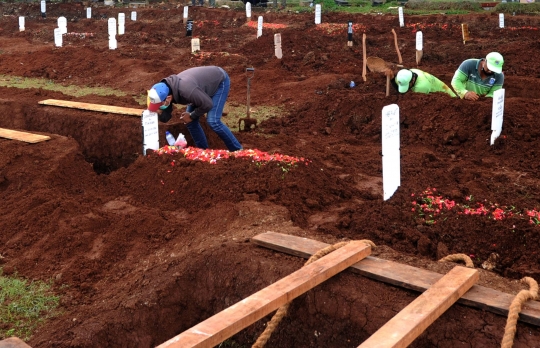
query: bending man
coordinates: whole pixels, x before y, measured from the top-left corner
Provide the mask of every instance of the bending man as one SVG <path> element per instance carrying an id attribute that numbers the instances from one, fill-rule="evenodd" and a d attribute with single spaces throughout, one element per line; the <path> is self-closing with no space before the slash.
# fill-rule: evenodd
<path id="1" fill-rule="evenodd" d="M 412 92 L 428 94 L 434 92 L 442 92 L 456 98 L 456 94 L 443 82 L 434 76 L 428 73 L 418 69 L 402 69 L 397 73 L 395 78 L 391 81 L 393 86 L 401 93 L 405 93 L 410 89 Z"/>
<path id="2" fill-rule="evenodd" d="M 199 122 L 201 116 L 207 113 L 207 122 L 210 128 L 222 139 L 229 151 L 236 151 L 242 149 L 242 146 L 226 125 L 221 120 L 223 109 L 230 90 L 230 79 L 228 75 L 222 68 L 215 66 L 205 66 L 187 69 L 176 75 L 172 75 L 163 79 L 152 87 L 148 93 L 148 111 L 158 112 L 160 122 L 167 122 L 172 118 L 173 104 L 187 105 L 186 111 L 181 114 L 180 118 L 186 125 L 197 147 L 203 149 L 208 149 L 207 138 Z"/>

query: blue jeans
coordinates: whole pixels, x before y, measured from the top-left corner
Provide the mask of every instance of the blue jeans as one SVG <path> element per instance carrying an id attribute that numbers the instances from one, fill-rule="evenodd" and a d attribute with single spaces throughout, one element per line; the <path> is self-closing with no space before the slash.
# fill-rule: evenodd
<path id="1" fill-rule="evenodd" d="M 229 151 L 234 151 L 241 150 L 242 146 L 235 137 L 230 130 L 221 120 L 223 109 L 229 93 L 230 87 L 230 78 L 224 70 L 225 79 L 220 84 L 216 93 L 212 96 L 213 106 L 211 110 L 207 112 L 207 122 L 210 128 L 222 139 Z M 208 144 L 207 139 L 198 119 L 189 122 L 187 127 L 197 147 L 203 149 L 208 149 Z M 186 111 L 191 112 L 196 108 L 192 105 L 188 105 Z"/>

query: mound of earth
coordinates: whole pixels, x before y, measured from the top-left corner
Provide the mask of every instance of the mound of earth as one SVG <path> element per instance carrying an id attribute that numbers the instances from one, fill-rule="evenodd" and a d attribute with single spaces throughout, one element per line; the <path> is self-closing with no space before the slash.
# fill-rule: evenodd
<path id="1" fill-rule="evenodd" d="M 90 20 L 82 3 L 47 5 L 47 17 L 41 17 L 39 5 L 24 3 L 0 4 L 0 75 L 43 79 L 63 86 L 111 88 L 123 92 L 123 96 L 88 95 L 77 97 L 41 86 L 34 88 L 0 87 L 0 127 L 51 136 L 51 140 L 33 144 L 0 138 L 0 249 L 2 273 L 54 282 L 53 290 L 61 296 L 60 313 L 40 327 L 28 342 L 33 347 L 152 347 L 163 342 L 302 267 L 304 260 L 255 246 L 249 238 L 269 230 L 334 243 L 346 240 L 370 239 L 378 246 L 372 250 L 375 256 L 445 273 L 454 265 L 436 261 L 456 252 L 469 255 L 481 273 L 480 285 L 515 294 L 525 287 L 518 280 L 526 276 L 540 280 L 540 227 L 534 213 L 539 208 L 538 113 L 540 90 L 534 87 L 540 75 L 537 17 L 507 16 L 504 29 L 498 28 L 498 14 L 406 16 L 406 25 L 400 28 L 397 16 L 323 13 L 321 25 L 315 25 L 313 12 L 302 13 L 254 8 L 254 15 L 264 17 L 264 33 L 257 39 L 255 26 L 247 23 L 243 9 L 189 7 L 195 36 L 201 40 L 201 52 L 193 54 L 183 21 L 183 4 L 170 2 L 137 9 L 137 21 L 127 21 L 116 50 L 108 50 L 107 19 L 134 9 L 93 6 Z M 169 75 L 200 65 L 220 65 L 230 74 L 232 83 L 229 105 L 246 107 L 246 67 L 255 67 L 250 93 L 251 111 L 255 117 L 267 107 L 281 108 L 252 131 L 236 133 L 244 148 L 306 159 L 294 164 L 238 158 L 221 159 L 214 164 L 176 154 L 142 153 L 140 117 L 39 105 L 43 99 L 57 99 L 143 109 L 138 100 L 152 84 Z M 296 300 L 267 345 L 275 347 L 356 347 L 419 295 L 344 271 Z M 448 83 L 462 60 L 483 57 L 493 50 L 503 54 L 506 91 L 503 132 L 494 145 L 490 145 L 492 98 L 472 102 L 437 94 L 387 93 L 385 76 L 369 72 L 363 82 L 362 33 L 366 34 L 367 55 L 399 63 L 391 29 L 396 31 L 403 66 L 416 67 L 415 32 L 423 30 L 424 54 L 419 67 Z M 501 344 L 506 317 L 455 304 L 413 342 L 412 347 L 493 347 Z M 398 104 L 400 113 L 401 183 L 393 197 L 382 200 L 381 111 L 385 105 Z M 539 347 L 539 327 L 519 322 L 513 347 Z M 263 319 L 226 341 L 232 346 L 249 346 L 257 339 L 269 318 Z M 62 48 L 54 46 L 53 31 L 60 16 L 67 17 L 69 35 L 64 35 Z M 441 200 L 453 201 L 455 208 L 425 213 L 418 203 Z M 189 133 L 178 117 L 159 127 L 163 147 L 165 131 Z M 283 59 L 274 57 L 274 33 L 281 33 Z M 224 144 L 204 125 L 212 149 L 225 149 Z M 347 46 L 347 21 L 354 21 L 353 46 Z M 472 38 L 463 44 L 460 24 L 467 22 Z M 499 257 L 489 272 L 481 267 L 495 252 Z M 25 31 L 18 31 L 18 16 L 26 16 Z"/>

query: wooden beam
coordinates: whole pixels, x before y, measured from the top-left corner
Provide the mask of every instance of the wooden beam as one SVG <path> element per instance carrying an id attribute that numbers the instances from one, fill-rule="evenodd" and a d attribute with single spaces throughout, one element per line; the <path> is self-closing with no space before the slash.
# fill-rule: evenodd
<path id="1" fill-rule="evenodd" d="M 121 107 L 104 105 L 78 102 L 59 100 L 50 99 L 37 102 L 42 105 L 58 106 L 63 107 L 73 108 L 94 111 L 127 115 L 134 116 L 141 116 L 144 110 L 140 109 Z"/>
<path id="2" fill-rule="evenodd" d="M 6 138 L 8 139 L 17 140 L 29 143 L 36 143 L 52 139 L 48 136 L 40 135 L 31 133 L 13 130 L 2 128 L 0 128 L 0 137 Z"/>
<path id="3" fill-rule="evenodd" d="M 380 347 L 405 348 L 410 344 L 421 334 L 439 317 L 449 308 L 478 281 L 479 275 L 477 270 L 460 266 L 456 266 L 395 316 L 360 345 L 359 348 Z"/>
<path id="4" fill-rule="evenodd" d="M 369 278 L 397 286 L 421 292 L 426 290 L 443 276 L 438 273 L 369 256 L 357 264 L 351 267 L 353 271 Z M 305 238 L 271 232 L 267 232 L 253 237 L 251 241 L 258 245 L 300 257 L 309 258 L 312 254 L 328 245 L 328 244 Z M 515 295 L 505 293 L 478 285 L 474 285 L 471 289 L 459 299 L 458 303 L 491 312 L 506 317 L 511 303 Z M 540 301 L 527 301 L 519 315 L 519 320 L 533 325 L 540 326 Z"/>
<path id="5" fill-rule="evenodd" d="M 213 347 L 297 297 L 367 256 L 371 253 L 371 248 L 364 243 L 358 241 L 354 241 L 308 265 L 213 316 L 158 346 L 158 348 L 164 348 Z"/>
<path id="6" fill-rule="evenodd" d="M 11 337 L 0 341 L 0 348 L 32 348 L 20 339 L 16 337 Z"/>

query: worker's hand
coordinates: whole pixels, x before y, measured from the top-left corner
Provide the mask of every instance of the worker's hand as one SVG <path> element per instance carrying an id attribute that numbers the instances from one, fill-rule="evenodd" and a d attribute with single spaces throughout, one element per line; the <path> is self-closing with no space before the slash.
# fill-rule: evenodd
<path id="1" fill-rule="evenodd" d="M 468 91 L 464 96 L 465 101 L 466 100 L 470 100 L 475 101 L 479 99 L 479 98 L 478 94 L 472 91 Z"/>
<path id="2" fill-rule="evenodd" d="M 190 113 L 188 112 L 183 112 L 180 117 L 180 119 L 185 123 L 183 124 L 187 124 L 191 122 L 192 120 L 190 116 Z"/>

